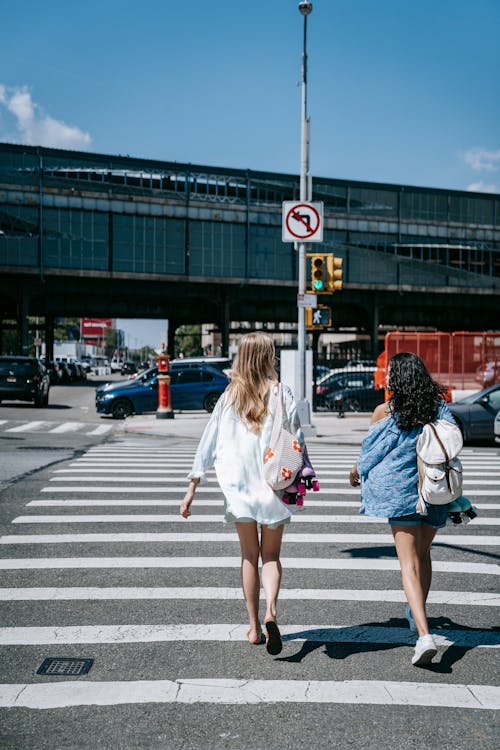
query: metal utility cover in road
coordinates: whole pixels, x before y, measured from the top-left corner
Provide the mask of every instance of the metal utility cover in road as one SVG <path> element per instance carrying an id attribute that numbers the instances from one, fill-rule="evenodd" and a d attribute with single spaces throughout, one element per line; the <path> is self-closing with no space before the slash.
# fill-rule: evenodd
<path id="1" fill-rule="evenodd" d="M 298 242 L 302 241 L 313 242 L 323 242 L 323 202 L 308 203 L 304 202 L 283 202 L 282 207 L 282 242 Z"/>

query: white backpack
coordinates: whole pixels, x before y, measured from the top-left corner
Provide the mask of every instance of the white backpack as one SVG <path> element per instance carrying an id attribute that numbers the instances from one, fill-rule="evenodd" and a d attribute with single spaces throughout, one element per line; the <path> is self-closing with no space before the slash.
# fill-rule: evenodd
<path id="1" fill-rule="evenodd" d="M 455 424 L 445 419 L 438 419 L 434 422 L 424 425 L 422 432 L 417 441 L 416 448 L 419 479 L 419 499 L 417 505 L 417 512 L 423 515 L 427 514 L 425 503 L 433 505 L 445 505 L 460 497 L 462 493 L 462 465 L 458 457 L 463 445 L 462 431 Z"/>

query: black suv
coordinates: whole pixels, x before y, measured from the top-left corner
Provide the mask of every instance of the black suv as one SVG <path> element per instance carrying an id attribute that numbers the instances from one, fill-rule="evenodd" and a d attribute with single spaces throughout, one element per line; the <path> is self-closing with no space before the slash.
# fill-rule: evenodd
<path id="1" fill-rule="evenodd" d="M 13 400 L 32 401 L 38 407 L 47 407 L 49 398 L 50 378 L 44 366 L 36 359 L 23 356 L 0 356 L 0 400 Z"/>

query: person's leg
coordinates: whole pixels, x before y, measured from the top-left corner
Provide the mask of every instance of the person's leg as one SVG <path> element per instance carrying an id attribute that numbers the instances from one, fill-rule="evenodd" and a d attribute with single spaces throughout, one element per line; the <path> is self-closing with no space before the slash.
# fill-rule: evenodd
<path id="1" fill-rule="evenodd" d="M 262 633 L 261 624 L 259 618 L 259 608 L 260 584 L 258 568 L 259 560 L 259 542 L 256 522 L 237 522 L 235 526 L 239 537 L 242 558 L 241 569 L 242 586 L 248 612 L 250 627 L 247 633 L 247 637 L 250 642 L 256 644 L 261 643 Z"/>
<path id="2" fill-rule="evenodd" d="M 425 609 L 425 605 L 431 581 L 430 547 L 436 533 L 436 529 L 423 526 L 405 526 L 391 525 L 401 569 L 403 586 L 416 626 L 419 636 L 430 634 Z"/>
<path id="3" fill-rule="evenodd" d="M 417 553 L 419 560 L 420 580 L 424 596 L 424 602 L 427 601 L 432 579 L 431 546 L 437 532 L 437 529 L 424 525 L 420 526 L 420 533 L 417 539 Z"/>
<path id="4" fill-rule="evenodd" d="M 263 621 L 276 620 L 276 614 L 277 600 L 281 583 L 282 569 L 280 561 L 280 553 L 284 526 L 283 524 L 275 528 L 270 528 L 262 525 L 261 537 L 262 577 L 262 583 L 266 597 L 266 613 Z"/>

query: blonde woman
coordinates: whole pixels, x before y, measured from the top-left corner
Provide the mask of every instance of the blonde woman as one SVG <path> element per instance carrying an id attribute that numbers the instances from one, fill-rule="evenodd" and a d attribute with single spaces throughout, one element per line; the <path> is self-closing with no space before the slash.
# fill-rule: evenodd
<path id="1" fill-rule="evenodd" d="M 277 603 L 282 573 L 280 553 L 284 525 L 290 522 L 292 512 L 282 500 L 283 491 L 273 491 L 263 477 L 263 456 L 271 435 L 273 416 L 269 408 L 271 390 L 279 384 L 275 366 L 275 352 L 273 340 L 264 333 L 251 333 L 242 337 L 232 371 L 232 381 L 216 405 L 199 444 L 189 477 L 190 483 L 180 508 L 181 515 L 188 519 L 197 486 L 204 479 L 207 468 L 214 466 L 219 484 L 225 499 L 225 522 L 234 522 L 241 546 L 241 571 L 242 583 L 249 619 L 248 642 L 256 645 L 262 642 L 262 629 L 259 613 L 260 581 L 259 574 L 259 557 L 262 561 L 262 583 L 266 599 L 265 625 L 267 650 L 273 656 L 282 650 L 281 636 L 277 623 Z M 288 387 L 283 387 L 284 413 L 289 428 L 303 447 L 304 440 L 293 396 Z"/>

